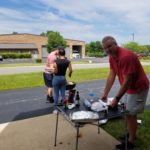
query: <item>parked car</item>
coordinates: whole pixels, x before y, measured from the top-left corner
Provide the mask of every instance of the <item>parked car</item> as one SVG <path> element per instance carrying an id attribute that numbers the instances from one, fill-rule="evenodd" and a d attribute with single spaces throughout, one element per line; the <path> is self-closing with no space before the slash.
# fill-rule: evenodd
<path id="1" fill-rule="evenodd" d="M 148 53 L 136 53 L 139 59 L 143 59 L 141 58 L 146 57 L 148 56 Z"/>
<path id="2" fill-rule="evenodd" d="M 74 50 L 72 54 L 72 57 L 75 58 L 80 58 L 80 53 L 78 51 Z"/>
<path id="3" fill-rule="evenodd" d="M 3 58 L 1 54 L 0 57 L 0 61 L 3 61 Z"/>
<path id="4" fill-rule="evenodd" d="M 73 55 L 73 58 L 80 58 L 80 54 L 78 53 L 73 53 L 72 57 Z"/>

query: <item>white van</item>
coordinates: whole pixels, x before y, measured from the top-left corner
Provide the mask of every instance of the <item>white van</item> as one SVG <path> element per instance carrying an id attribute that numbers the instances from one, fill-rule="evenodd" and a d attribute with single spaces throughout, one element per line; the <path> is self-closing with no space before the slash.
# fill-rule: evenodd
<path id="1" fill-rule="evenodd" d="M 0 57 L 0 61 L 3 61 L 3 58 L 1 54 Z"/>
<path id="2" fill-rule="evenodd" d="M 72 57 L 75 58 L 80 58 L 80 53 L 77 51 L 73 51 Z"/>

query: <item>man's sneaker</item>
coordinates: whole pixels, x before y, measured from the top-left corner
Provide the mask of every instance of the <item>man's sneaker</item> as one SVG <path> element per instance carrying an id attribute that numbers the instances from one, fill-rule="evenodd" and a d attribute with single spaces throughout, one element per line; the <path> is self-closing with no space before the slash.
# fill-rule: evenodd
<path id="1" fill-rule="evenodd" d="M 55 109 L 54 111 L 53 109 L 53 114 L 57 114 L 58 112 L 59 111 Z"/>
<path id="2" fill-rule="evenodd" d="M 116 145 L 116 150 L 126 150 L 126 143 L 124 142 L 121 144 Z M 128 141 L 127 144 L 127 150 L 134 150 L 135 146 L 134 144 Z"/>

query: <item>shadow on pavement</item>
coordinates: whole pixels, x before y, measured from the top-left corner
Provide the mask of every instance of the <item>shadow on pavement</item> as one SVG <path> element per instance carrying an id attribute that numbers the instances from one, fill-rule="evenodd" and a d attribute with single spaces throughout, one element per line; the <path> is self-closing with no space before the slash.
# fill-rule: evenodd
<path id="1" fill-rule="evenodd" d="M 45 108 L 31 111 L 25 112 L 20 113 L 16 116 L 15 117 L 12 121 L 14 121 L 26 119 L 40 116 L 51 114 L 53 110 L 53 107 L 48 107 L 50 108 Z"/>

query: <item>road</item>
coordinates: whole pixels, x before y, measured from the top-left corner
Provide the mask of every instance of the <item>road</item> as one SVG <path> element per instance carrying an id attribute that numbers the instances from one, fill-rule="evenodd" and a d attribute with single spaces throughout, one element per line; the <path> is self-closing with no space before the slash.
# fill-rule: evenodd
<path id="1" fill-rule="evenodd" d="M 50 113 L 53 111 L 53 105 L 49 104 L 51 103 L 46 103 L 46 88 L 44 87 L 39 87 L 35 88 L 30 88 L 14 90 L 0 92 L 0 123 L 8 122 L 17 120 L 24 119 L 36 116 L 38 116 Z M 100 95 L 100 92 L 104 86 L 104 80 L 100 80 L 98 81 L 84 82 L 76 85 L 76 89 L 79 90 L 80 94 L 80 97 L 87 97 L 88 91 L 88 89 L 92 89 L 94 91 L 95 95 Z"/>
<path id="2" fill-rule="evenodd" d="M 8 74 L 12 74 L 27 73 L 36 72 L 40 72 L 44 70 L 44 66 L 20 66 L 22 67 L 18 66 L 20 67 L 0 67 L 0 73 L 1 75 Z M 94 68 L 98 68 L 109 67 L 109 63 L 91 63 L 87 64 L 75 64 L 71 65 L 73 66 L 73 69 L 83 69 Z M 150 62 L 142 62 L 142 65 L 150 65 Z"/>

